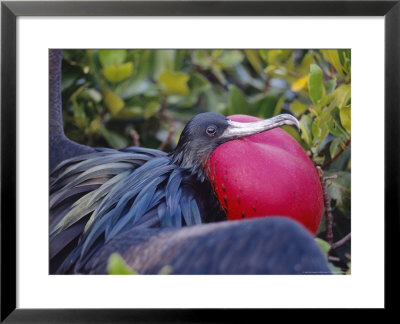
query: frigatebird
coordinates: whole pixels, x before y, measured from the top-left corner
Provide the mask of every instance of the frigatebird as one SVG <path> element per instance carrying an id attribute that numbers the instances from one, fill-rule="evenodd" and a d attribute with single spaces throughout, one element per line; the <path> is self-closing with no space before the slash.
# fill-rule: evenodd
<path id="1" fill-rule="evenodd" d="M 174 267 L 174 273 L 244 273 L 272 273 L 329 272 L 324 258 L 310 235 L 300 226 L 289 220 L 280 218 L 253 221 L 216 223 L 225 220 L 225 214 L 216 197 L 207 174 L 208 159 L 215 148 L 223 143 L 285 125 L 299 126 L 296 118 L 287 114 L 252 123 L 241 123 L 230 121 L 224 116 L 214 113 L 205 113 L 197 115 L 185 126 L 175 150 L 168 154 L 158 150 L 136 147 L 129 147 L 120 151 L 103 148 L 91 148 L 77 144 L 66 139 L 60 126 L 60 104 L 59 73 L 57 69 L 61 53 L 50 51 L 50 111 L 50 123 L 56 126 L 50 128 L 50 154 L 52 171 L 50 177 L 50 273 L 104 273 L 107 259 L 112 251 L 121 252 L 127 259 L 131 255 L 136 255 L 132 262 L 137 270 L 143 273 L 154 273 L 164 261 Z M 225 247 L 232 237 L 236 237 L 242 230 L 246 244 L 231 248 L 231 253 L 244 260 L 267 254 L 270 260 L 243 267 L 231 266 L 230 270 L 218 262 L 229 257 L 235 259 L 229 252 L 221 252 L 211 261 L 204 257 L 210 254 L 210 248 L 201 244 L 206 238 L 220 247 Z M 199 254 L 194 250 L 201 250 L 202 262 L 194 266 L 184 260 Z M 276 263 L 279 250 L 286 261 Z M 168 241 L 173 242 L 173 249 L 164 250 Z M 271 252 L 275 249 L 277 254 L 272 258 Z M 149 250 L 153 253 L 149 260 Z M 287 246 L 288 240 L 294 241 Z M 304 254 L 309 254 L 305 260 Z"/>

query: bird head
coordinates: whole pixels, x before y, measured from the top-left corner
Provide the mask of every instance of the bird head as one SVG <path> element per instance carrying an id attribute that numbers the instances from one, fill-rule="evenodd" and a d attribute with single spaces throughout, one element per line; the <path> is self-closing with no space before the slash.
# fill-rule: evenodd
<path id="1" fill-rule="evenodd" d="M 220 145 L 229 141 L 238 139 L 270 130 L 281 126 L 288 125 L 295 126 L 299 129 L 300 128 L 298 120 L 290 114 L 282 114 L 268 119 L 247 123 L 231 121 L 226 117 L 217 113 L 208 112 L 196 115 L 189 121 L 182 132 L 177 146 L 171 154 L 173 162 L 179 165 L 183 168 L 188 169 L 202 181 L 206 178 L 205 168 L 212 152 Z"/>

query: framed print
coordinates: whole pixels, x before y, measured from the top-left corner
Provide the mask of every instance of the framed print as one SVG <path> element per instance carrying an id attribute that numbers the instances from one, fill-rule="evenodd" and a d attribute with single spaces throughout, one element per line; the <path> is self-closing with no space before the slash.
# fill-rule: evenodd
<path id="1" fill-rule="evenodd" d="M 395 278 L 390 262 L 395 245 L 391 241 L 398 233 L 398 214 L 399 32 L 400 4 L 396 1 L 162 1 L 91 2 L 65 1 L 34 2 L 4 1 L 2 7 L 1 189 L 1 320 L 10 323 L 27 321 L 76 322 L 100 321 L 107 322 L 181 319 L 191 321 L 213 316 L 218 322 L 224 308 L 391 308 L 392 302 L 388 296 L 394 287 L 386 284 Z M 286 131 L 277 129 L 280 147 L 291 147 L 284 153 L 269 149 L 253 156 L 262 143 L 247 138 L 275 134 L 271 129 L 283 126 Z M 291 221 L 259 216 L 276 216 L 278 210 L 258 202 L 268 196 Z M 270 265 L 257 272 L 259 260 L 266 255 Z M 205 254 L 214 256 L 217 267 L 201 260 Z M 216 309 L 209 315 L 193 309 Z M 247 146 L 233 146 L 240 137 Z M 301 153 L 312 167 L 307 172 Z M 207 212 L 217 205 L 222 214 Z M 235 252 L 246 236 L 249 243 Z M 243 113 L 261 118 L 248 120 Z M 368 283 L 370 294 L 361 292 Z M 176 228 L 157 231 L 160 226 Z M 119 276 L 136 273 L 153 275 Z"/>

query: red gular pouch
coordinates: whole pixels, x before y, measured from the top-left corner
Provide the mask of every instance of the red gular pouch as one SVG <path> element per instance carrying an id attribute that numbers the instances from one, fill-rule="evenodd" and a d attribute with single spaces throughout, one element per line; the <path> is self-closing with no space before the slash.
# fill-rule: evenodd
<path id="1" fill-rule="evenodd" d="M 239 139 L 229 141 L 220 145 L 213 151 L 206 169 L 219 201 L 226 213 L 228 220 L 274 216 L 284 216 L 298 221 L 315 235 L 320 224 L 323 211 L 323 195 L 320 180 L 316 169 L 307 154 L 294 138 L 280 128 L 275 128 L 264 132 Z M 251 122 L 261 120 L 258 118 L 245 115 L 234 115 L 228 117 L 231 121 L 244 122 Z"/>

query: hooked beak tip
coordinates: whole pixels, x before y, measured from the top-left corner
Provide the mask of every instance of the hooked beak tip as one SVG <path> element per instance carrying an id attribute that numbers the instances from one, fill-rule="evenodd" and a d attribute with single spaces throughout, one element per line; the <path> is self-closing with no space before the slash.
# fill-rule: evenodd
<path id="1" fill-rule="evenodd" d="M 299 132 L 301 131 L 301 129 L 300 124 L 297 118 L 289 114 L 283 114 L 280 116 L 285 116 L 286 120 L 289 121 L 287 124 L 288 125 L 296 127 Z"/>

